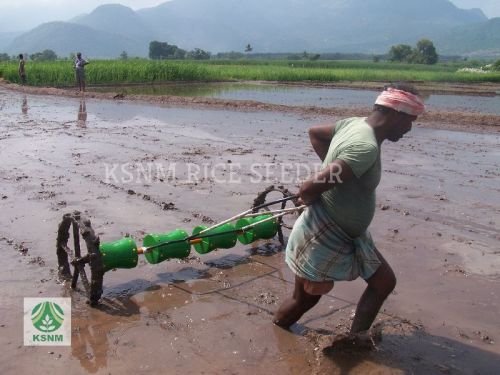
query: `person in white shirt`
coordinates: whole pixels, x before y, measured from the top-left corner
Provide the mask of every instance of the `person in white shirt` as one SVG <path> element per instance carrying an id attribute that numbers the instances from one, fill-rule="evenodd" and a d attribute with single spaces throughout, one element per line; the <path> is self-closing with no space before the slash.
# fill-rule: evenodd
<path id="1" fill-rule="evenodd" d="M 83 59 L 81 54 L 79 51 L 76 56 L 75 63 L 76 79 L 78 87 L 80 92 L 84 92 L 85 90 L 85 74 L 84 67 L 89 63 L 87 60 Z"/>

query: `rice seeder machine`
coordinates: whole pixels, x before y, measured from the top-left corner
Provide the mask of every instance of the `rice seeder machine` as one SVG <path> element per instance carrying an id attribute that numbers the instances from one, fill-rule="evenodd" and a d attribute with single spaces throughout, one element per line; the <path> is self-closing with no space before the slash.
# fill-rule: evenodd
<path id="1" fill-rule="evenodd" d="M 190 256 L 192 246 L 198 254 L 206 254 L 218 249 L 228 249 L 234 247 L 238 241 L 242 244 L 247 245 L 258 240 L 269 240 L 278 235 L 279 241 L 283 244 L 282 227 L 291 228 L 283 222 L 283 216 L 300 212 L 306 206 L 298 204 L 298 197 L 282 187 L 271 186 L 258 195 L 249 209 L 209 227 L 201 225 L 194 228 L 190 234 L 184 230 L 179 229 L 164 233 L 152 233 L 144 236 L 141 247 L 129 236 L 113 242 L 101 242 L 92 228 L 90 220 L 77 211 L 65 214 L 58 228 L 57 239 L 57 252 L 59 276 L 67 281 L 71 280 L 71 288 L 76 289 L 80 277 L 87 297 L 87 302 L 92 306 L 97 306 L 103 292 L 103 279 L 106 272 L 117 269 L 131 269 L 138 265 L 139 255 L 143 255 L 149 264 L 158 264 L 169 259 L 181 259 Z M 266 201 L 268 194 L 277 191 L 283 198 L 271 201 Z M 81 239 L 85 242 L 87 253 L 82 256 Z M 73 239 L 73 248 L 68 247 L 71 231 Z M 90 269 L 90 282 L 85 271 L 87 264 Z M 292 202 L 294 207 L 286 208 L 287 202 Z M 271 205 L 282 205 L 277 209 L 270 209 Z"/>

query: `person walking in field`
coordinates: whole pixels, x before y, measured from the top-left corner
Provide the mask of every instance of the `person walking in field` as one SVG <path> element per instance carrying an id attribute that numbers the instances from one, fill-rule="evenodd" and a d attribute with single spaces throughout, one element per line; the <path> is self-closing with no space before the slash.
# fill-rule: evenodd
<path id="1" fill-rule="evenodd" d="M 318 303 L 322 295 L 329 293 L 337 281 L 352 280 L 361 277 L 366 281 L 367 286 L 358 303 L 350 331 L 351 337 L 370 328 L 384 301 L 396 286 L 396 279 L 394 272 L 375 245 L 367 229 L 372 220 L 375 210 L 375 190 L 381 178 L 381 166 L 380 151 L 383 141 L 397 142 L 411 129 L 412 123 L 425 109 L 423 101 L 413 86 L 401 83 L 387 86 L 377 98 L 373 109 L 368 117 L 357 117 L 340 120 L 335 124 L 319 125 L 308 129 L 311 145 L 323 163 L 321 171 L 302 183 L 299 192 L 300 200 L 308 206 L 295 223 L 286 248 L 286 262 L 295 275 L 295 284 L 292 296 L 283 302 L 275 313 L 273 323 L 287 329 Z"/>
<path id="2" fill-rule="evenodd" d="M 19 61 L 18 72 L 21 84 L 21 85 L 25 85 L 27 81 L 26 76 L 25 66 L 25 62 L 23 54 L 19 54 Z"/>
<path id="3" fill-rule="evenodd" d="M 83 59 L 81 54 L 79 51 L 76 55 L 75 62 L 75 67 L 76 79 L 78 87 L 80 92 L 85 92 L 85 71 L 84 69 L 85 65 L 89 64 L 88 60 Z"/>

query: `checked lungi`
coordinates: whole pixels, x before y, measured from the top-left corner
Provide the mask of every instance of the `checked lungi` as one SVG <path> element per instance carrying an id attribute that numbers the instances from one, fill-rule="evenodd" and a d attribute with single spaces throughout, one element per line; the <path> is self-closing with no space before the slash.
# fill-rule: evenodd
<path id="1" fill-rule="evenodd" d="M 376 252 L 374 243 L 368 230 L 359 237 L 353 238 L 348 235 L 331 219 L 322 202 L 319 200 L 304 210 L 297 220 L 290 235 L 286 250 L 286 262 L 292 271 L 298 276 L 308 280 L 320 282 L 325 281 L 332 281 L 353 280 L 360 276 L 365 280 L 371 277 L 380 266 L 381 262 Z"/>

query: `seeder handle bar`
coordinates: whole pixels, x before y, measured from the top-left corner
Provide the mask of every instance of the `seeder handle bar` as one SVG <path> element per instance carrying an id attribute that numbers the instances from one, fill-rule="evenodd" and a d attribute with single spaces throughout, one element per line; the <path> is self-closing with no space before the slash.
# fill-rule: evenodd
<path id="1" fill-rule="evenodd" d="M 251 214 L 262 208 L 263 208 L 290 200 L 298 198 L 297 194 L 292 196 L 287 197 L 267 203 L 262 204 L 245 211 L 230 218 L 221 222 L 215 224 L 210 227 L 203 230 L 198 233 L 197 236 L 209 231 L 220 226 L 239 219 L 244 217 L 248 217 L 250 213 Z"/>
<path id="2" fill-rule="evenodd" d="M 287 214 L 295 212 L 302 209 L 306 207 L 305 205 L 299 207 L 282 210 L 282 212 L 259 221 L 248 225 L 240 229 L 233 230 L 216 233 L 209 233 L 201 234 L 201 232 L 195 235 L 190 236 L 180 240 L 168 241 L 156 244 L 152 246 L 146 247 L 138 247 L 138 253 L 141 254 L 147 253 L 155 249 L 166 245 L 170 245 L 178 243 L 187 242 L 191 244 L 196 244 L 201 242 L 205 238 L 220 236 L 234 233 L 241 234 L 258 225 L 281 217 Z M 212 227 L 215 228 L 230 221 L 226 221 Z M 206 233 L 206 230 L 202 231 Z"/>
<path id="3" fill-rule="evenodd" d="M 306 205 L 300 205 L 302 206 L 290 208 L 277 210 L 265 211 L 263 214 L 262 212 L 258 213 L 250 213 L 244 216 L 246 218 L 251 217 L 255 217 L 260 216 L 264 214 L 271 214 L 288 213 L 292 213 L 296 211 L 301 210 L 307 207 Z"/>

